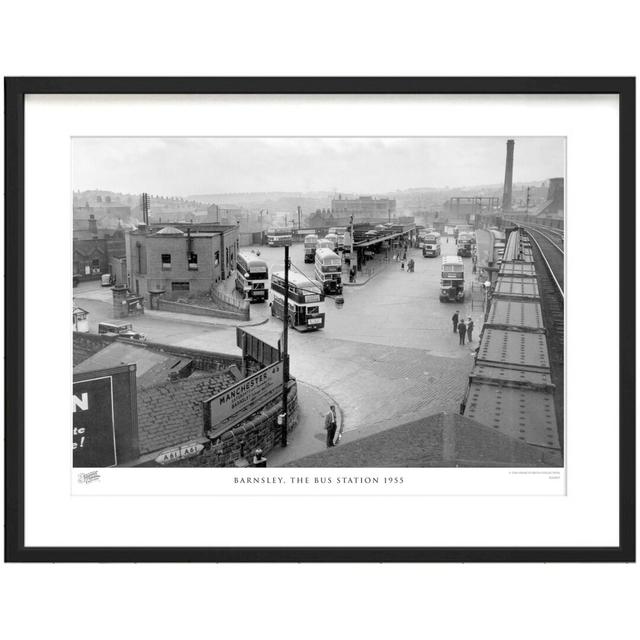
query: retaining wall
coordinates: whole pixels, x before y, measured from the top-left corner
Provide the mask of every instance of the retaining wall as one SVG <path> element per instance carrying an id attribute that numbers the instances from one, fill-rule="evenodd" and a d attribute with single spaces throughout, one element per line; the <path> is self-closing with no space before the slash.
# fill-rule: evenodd
<path id="1" fill-rule="evenodd" d="M 171 466 L 190 467 L 226 467 L 235 466 L 236 461 L 245 460 L 250 461 L 256 449 L 261 448 L 268 459 L 268 452 L 281 444 L 282 429 L 277 423 L 277 418 L 281 410 L 281 401 L 275 401 L 272 405 L 265 409 L 258 415 L 222 435 L 219 441 L 208 446 L 197 456 L 176 462 Z M 293 380 L 289 384 L 288 399 L 288 415 L 287 432 L 290 433 L 298 424 L 297 384 Z"/>
<path id="2" fill-rule="evenodd" d="M 236 319 L 242 321 L 250 320 L 249 309 L 248 305 L 245 310 L 239 309 L 232 311 L 232 310 L 201 306 L 192 304 L 176 302 L 161 298 L 157 301 L 159 310 L 178 313 L 184 313 L 193 315 L 231 319 Z"/>

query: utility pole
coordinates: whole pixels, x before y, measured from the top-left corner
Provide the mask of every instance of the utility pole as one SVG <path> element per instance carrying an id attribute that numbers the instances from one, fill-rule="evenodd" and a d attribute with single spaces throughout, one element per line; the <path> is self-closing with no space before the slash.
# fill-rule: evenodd
<path id="1" fill-rule="evenodd" d="M 287 443 L 288 407 L 288 380 L 289 376 L 288 343 L 288 334 L 289 312 L 288 307 L 289 259 L 289 246 L 285 243 L 285 255 L 284 268 L 285 272 L 284 285 L 284 301 L 283 324 L 284 324 L 282 345 L 283 375 L 282 400 L 282 407 L 281 446 L 286 447 Z"/>
<path id="2" fill-rule="evenodd" d="M 530 200 L 530 187 L 527 187 L 526 204 L 526 215 L 528 215 L 528 212 Z"/>
<path id="3" fill-rule="evenodd" d="M 297 206 L 298 220 L 298 229 L 302 228 L 301 227 L 301 206 Z"/>

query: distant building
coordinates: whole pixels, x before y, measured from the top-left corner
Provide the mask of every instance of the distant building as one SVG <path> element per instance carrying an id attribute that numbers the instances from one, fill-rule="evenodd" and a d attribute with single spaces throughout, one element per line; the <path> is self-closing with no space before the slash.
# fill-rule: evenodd
<path id="1" fill-rule="evenodd" d="M 207 209 L 207 222 L 218 222 L 219 224 L 220 219 L 220 215 L 219 208 L 217 204 L 211 204 Z"/>
<path id="2" fill-rule="evenodd" d="M 549 187 L 547 197 L 549 204 L 545 209 L 545 213 L 551 213 L 560 214 L 564 212 L 564 178 L 551 178 L 549 181 Z"/>
<path id="3" fill-rule="evenodd" d="M 76 221 L 74 221 L 73 244 L 73 275 L 78 276 L 82 279 L 94 279 L 103 274 L 112 273 L 110 266 L 113 258 L 125 258 L 125 232 L 121 229 L 111 230 L 97 229 L 95 218 L 90 218 L 87 230 L 76 230 Z"/>
<path id="4" fill-rule="evenodd" d="M 214 285 L 231 276 L 235 268 L 239 244 L 237 225 L 201 224 L 177 224 L 169 226 L 152 225 L 148 228 L 142 227 L 127 234 L 126 260 L 129 289 L 149 301 L 149 292 L 180 293 L 184 295 L 209 292 Z"/>
<path id="5" fill-rule="evenodd" d="M 91 206 L 87 203 L 83 206 L 73 206 L 73 220 L 81 219 L 85 220 L 92 216 L 105 227 L 111 226 L 113 227 L 117 226 L 118 221 L 128 222 L 131 218 L 132 214 L 132 210 L 130 206 L 114 205 L 110 204 L 99 206 Z"/>
<path id="6" fill-rule="evenodd" d="M 337 199 L 332 199 L 331 210 L 332 214 L 337 217 L 349 217 L 353 215 L 355 219 L 362 220 L 366 218 L 391 218 L 395 215 L 396 207 L 396 203 L 395 199 L 369 196 L 361 196 L 357 198 L 343 198 L 340 194 Z"/>

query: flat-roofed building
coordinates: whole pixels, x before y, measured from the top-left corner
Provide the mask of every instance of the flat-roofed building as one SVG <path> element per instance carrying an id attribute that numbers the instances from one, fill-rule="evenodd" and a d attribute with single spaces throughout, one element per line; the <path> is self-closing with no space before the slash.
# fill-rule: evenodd
<path id="1" fill-rule="evenodd" d="M 169 226 L 153 225 L 149 227 L 142 226 L 126 235 L 128 288 L 150 302 L 149 292 L 181 293 L 186 296 L 190 293 L 207 293 L 218 283 L 230 277 L 235 269 L 239 243 L 237 225 L 204 224 L 177 224 Z"/>
<path id="2" fill-rule="evenodd" d="M 362 196 L 355 198 L 344 198 L 340 195 L 336 198 L 332 199 L 331 213 L 335 216 L 341 217 L 344 216 L 349 217 L 353 215 L 354 219 L 375 218 L 390 218 L 394 217 L 396 209 L 396 200 L 384 197 Z"/>

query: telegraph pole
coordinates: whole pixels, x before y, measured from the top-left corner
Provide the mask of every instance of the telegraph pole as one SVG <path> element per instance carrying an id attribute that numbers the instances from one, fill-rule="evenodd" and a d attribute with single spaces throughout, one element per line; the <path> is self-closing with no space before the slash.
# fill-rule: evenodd
<path id="1" fill-rule="evenodd" d="M 528 215 L 529 204 L 530 200 L 530 187 L 527 187 L 526 206 L 526 215 Z"/>
<path id="2" fill-rule="evenodd" d="M 284 282 L 284 301 L 283 324 L 284 324 L 282 345 L 283 375 L 282 400 L 282 407 L 281 446 L 286 447 L 287 443 L 288 405 L 287 401 L 288 395 L 289 362 L 288 359 L 288 332 L 289 312 L 288 307 L 289 259 L 289 246 L 285 243 L 285 254 L 284 271 L 285 275 Z"/>

